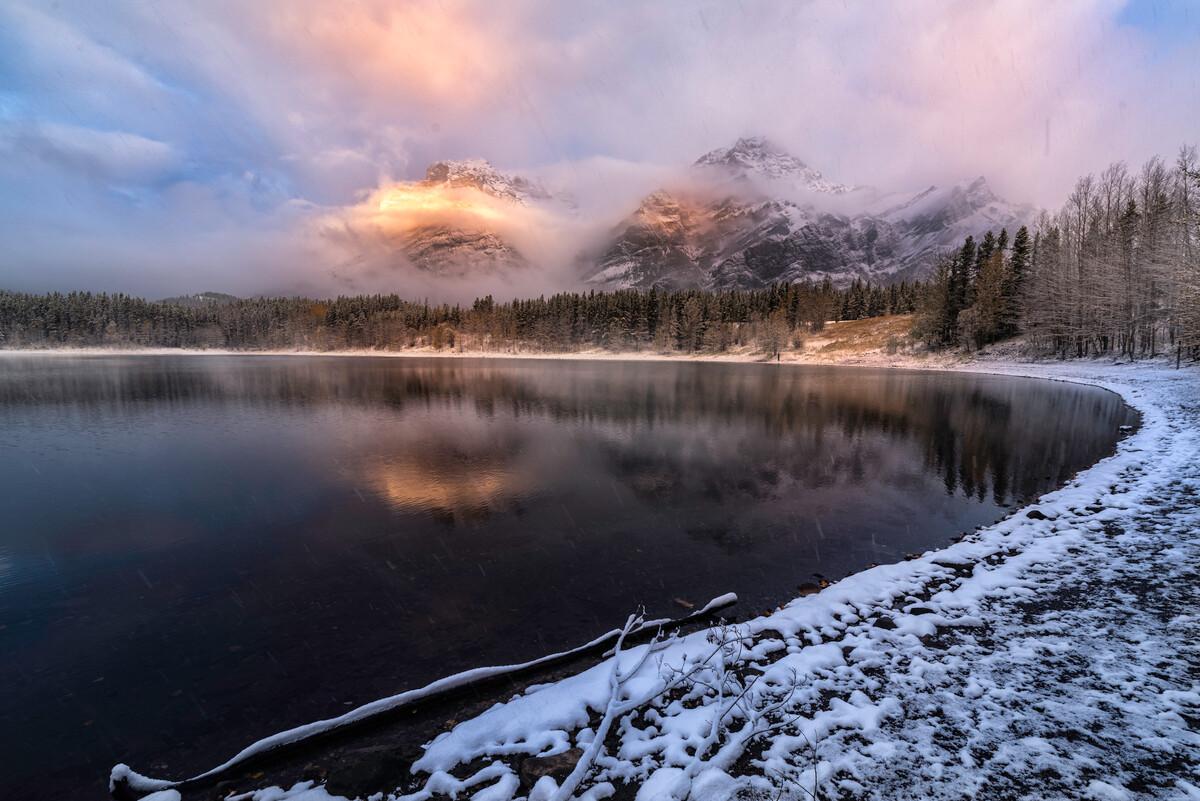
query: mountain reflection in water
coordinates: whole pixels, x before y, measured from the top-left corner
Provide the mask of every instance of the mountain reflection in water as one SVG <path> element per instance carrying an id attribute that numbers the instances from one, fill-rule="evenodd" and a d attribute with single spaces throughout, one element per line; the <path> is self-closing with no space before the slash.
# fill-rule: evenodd
<path id="1" fill-rule="evenodd" d="M 7 357 L 0 358 L 0 443 L 11 457 L 1 461 L 0 542 L 0 759 L 8 790 L 16 792 L 53 777 L 61 793 L 103 792 L 103 776 L 116 760 L 178 776 L 208 767 L 259 736 L 469 667 L 524 659 L 586 640 L 643 603 L 653 615 L 678 613 L 675 597 L 700 602 L 728 590 L 739 593 L 743 615 L 782 603 L 817 575 L 834 577 L 939 545 L 1056 486 L 1112 450 L 1119 429 L 1133 418 L 1116 396 L 1092 388 L 1002 377 L 881 370 L 704 364 L 307 357 Z"/>

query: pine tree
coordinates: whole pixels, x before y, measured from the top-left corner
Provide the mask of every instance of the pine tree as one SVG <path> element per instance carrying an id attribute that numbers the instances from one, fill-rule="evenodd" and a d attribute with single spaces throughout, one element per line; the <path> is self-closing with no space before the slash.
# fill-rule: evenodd
<path id="1" fill-rule="evenodd" d="M 968 306 L 974 303 L 974 286 L 978 281 L 979 277 L 983 270 L 984 266 L 996 250 L 996 238 L 989 229 L 977 247 L 971 270 L 969 283 L 966 294 L 966 302 Z"/>
<path id="2" fill-rule="evenodd" d="M 921 294 L 914 319 L 912 336 L 931 347 L 938 348 L 951 344 L 957 325 L 957 315 L 953 310 L 953 298 L 955 286 L 955 270 L 959 255 L 940 257 L 935 267 L 934 275 Z"/>
<path id="3" fill-rule="evenodd" d="M 1011 336 L 1019 333 L 1021 319 L 1024 313 L 1026 286 L 1031 256 L 1031 243 L 1027 226 L 1021 226 L 1014 237 L 1006 271 L 1003 290 L 1004 306 L 1001 321 L 1001 336 Z M 1007 240 L 1007 232 L 1002 230 L 1001 239 Z"/>
<path id="4" fill-rule="evenodd" d="M 949 299 L 945 323 L 945 344 L 949 345 L 957 343 L 958 315 L 968 307 L 972 288 L 972 272 L 976 254 L 976 246 L 973 236 L 968 236 L 950 266 Z"/>
<path id="5" fill-rule="evenodd" d="M 977 349 L 993 342 L 999 337 L 1001 330 L 1001 322 L 1004 311 L 1004 300 L 1005 266 L 1001 251 L 991 247 L 987 258 L 980 266 L 975 285 L 975 303 L 960 315 L 961 339 L 967 344 Z"/>

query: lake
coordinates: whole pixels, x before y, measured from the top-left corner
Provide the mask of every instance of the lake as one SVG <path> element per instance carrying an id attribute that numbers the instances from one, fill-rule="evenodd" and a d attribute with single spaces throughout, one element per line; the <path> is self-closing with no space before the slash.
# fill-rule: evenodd
<path id="1" fill-rule="evenodd" d="M 104 798 L 108 769 L 120 760 L 143 772 L 180 778 L 210 767 L 255 739 L 469 667 L 514 662 L 573 646 L 618 625 L 640 604 L 653 616 L 679 615 L 724 592 L 737 592 L 743 618 L 787 601 L 808 585 L 943 545 L 1054 488 L 1109 453 L 1133 415 L 1113 393 L 1065 383 L 979 375 L 871 369 L 649 362 L 238 356 L 4 356 L 0 358 L 0 767 L 5 795 Z"/>

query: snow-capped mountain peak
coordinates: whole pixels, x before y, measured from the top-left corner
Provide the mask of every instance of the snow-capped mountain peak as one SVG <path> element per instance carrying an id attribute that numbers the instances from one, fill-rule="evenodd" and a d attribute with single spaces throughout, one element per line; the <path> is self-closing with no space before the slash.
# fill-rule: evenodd
<path id="1" fill-rule="evenodd" d="M 703 155 L 694 163 L 699 166 L 714 166 L 724 168 L 732 172 L 758 174 L 772 179 L 797 174 L 810 169 L 804 162 L 778 147 L 763 137 L 739 138 L 731 147 L 714 149 Z"/>
<path id="2" fill-rule="evenodd" d="M 400 184 L 388 190 L 380 199 L 380 211 L 395 221 L 395 244 L 411 264 L 420 270 L 446 277 L 460 277 L 509 271 L 527 266 L 525 258 L 507 238 L 502 223 L 524 212 L 517 207 L 550 197 L 540 184 L 520 176 L 501 173 L 484 159 L 436 161 L 427 168 L 424 179 Z"/>
<path id="3" fill-rule="evenodd" d="M 450 188 L 474 188 L 492 196 L 521 203 L 548 198 L 550 194 L 537 182 L 515 175 L 505 175 L 494 168 L 488 161 L 480 159 L 438 161 L 428 166 L 423 184 L 427 186 L 444 186 Z"/>
<path id="4" fill-rule="evenodd" d="M 790 182 L 797 186 L 817 192 L 839 194 L 852 191 L 853 187 L 829 181 L 818 171 L 763 136 L 739 138 L 732 147 L 715 149 L 701 156 L 695 163 L 697 167 L 718 169 L 735 178 L 751 178 Z"/>

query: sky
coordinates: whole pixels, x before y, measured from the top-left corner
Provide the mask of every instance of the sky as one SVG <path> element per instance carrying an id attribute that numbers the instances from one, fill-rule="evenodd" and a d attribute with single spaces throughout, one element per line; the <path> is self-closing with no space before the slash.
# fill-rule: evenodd
<path id="1" fill-rule="evenodd" d="M 1119 159 L 1134 163 L 1200 140 L 1200 5 L 1189 0 L 1043 0 L 859 2 L 848 0 L 652 2 L 294 0 L 290 1 L 3 0 L 0 17 L 0 290 L 116 290 L 152 297 L 211 290 L 240 294 L 319 294 L 387 289 L 409 295 L 427 290 L 409 271 L 366 270 L 363 239 L 353 227 L 365 208 L 396 182 L 419 178 L 434 159 L 484 158 L 506 171 L 537 175 L 576 198 L 584 219 L 612 226 L 669 172 L 742 135 L 765 135 L 837 181 L 903 191 L 984 175 L 1002 197 L 1048 208 L 1059 206 L 1077 177 Z"/>

